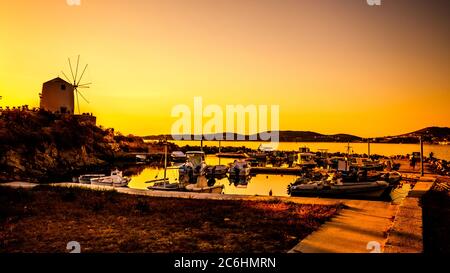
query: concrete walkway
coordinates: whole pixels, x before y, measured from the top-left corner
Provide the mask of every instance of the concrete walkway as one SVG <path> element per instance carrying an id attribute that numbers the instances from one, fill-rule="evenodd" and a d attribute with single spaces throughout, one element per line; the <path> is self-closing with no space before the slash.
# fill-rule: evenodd
<path id="1" fill-rule="evenodd" d="M 379 251 L 383 251 L 384 245 L 386 241 L 387 234 L 393 223 L 394 217 L 398 207 L 397 205 L 392 205 L 390 202 L 349 200 L 344 203 L 348 208 L 345 209 L 330 221 L 321 226 L 319 230 L 309 235 L 290 251 L 290 253 L 368 253 L 375 249 L 368 249 L 368 244 L 371 242 L 379 246 Z"/>
<path id="2" fill-rule="evenodd" d="M 407 198 L 404 199 L 401 204 L 387 241 L 385 251 L 387 253 L 423 253 L 423 225 L 422 208 L 420 202 L 421 197 L 427 192 L 429 191 L 436 181 L 436 177 L 421 177 L 409 194 Z"/>

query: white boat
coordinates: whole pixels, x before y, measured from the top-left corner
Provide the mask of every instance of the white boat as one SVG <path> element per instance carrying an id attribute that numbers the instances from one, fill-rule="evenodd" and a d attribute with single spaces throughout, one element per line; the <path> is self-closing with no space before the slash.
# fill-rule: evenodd
<path id="1" fill-rule="evenodd" d="M 230 167 L 228 171 L 229 175 L 233 177 L 239 176 L 240 177 L 245 177 L 250 176 L 251 167 L 250 166 L 247 161 L 243 160 L 235 160 L 234 162 L 230 164 Z"/>
<path id="2" fill-rule="evenodd" d="M 91 180 L 91 184 L 96 185 L 108 186 L 119 187 L 126 187 L 131 180 L 131 178 L 123 176 L 121 171 L 115 170 L 113 171 L 112 171 L 110 176 L 101 177 L 97 178 L 92 178 Z"/>
<path id="3" fill-rule="evenodd" d="M 103 174 L 86 174 L 78 177 L 78 182 L 82 184 L 91 184 L 91 179 L 96 178 L 105 177 L 105 175 Z"/>

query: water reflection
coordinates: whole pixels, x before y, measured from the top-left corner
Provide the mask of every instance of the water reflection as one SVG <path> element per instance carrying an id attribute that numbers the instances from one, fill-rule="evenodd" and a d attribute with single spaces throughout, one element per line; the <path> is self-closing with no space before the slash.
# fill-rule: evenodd
<path id="1" fill-rule="evenodd" d="M 269 196 L 277 196 L 281 197 L 288 196 L 287 187 L 296 180 L 297 176 L 293 175 L 264 174 L 244 178 L 240 177 L 236 178 L 226 176 L 211 178 L 208 179 L 208 185 L 224 185 L 223 193 L 226 194 Z M 164 168 L 148 167 L 141 166 L 134 169 L 134 173 L 129 169 L 132 180 L 128 186 L 137 189 L 146 189 L 151 184 L 145 183 L 150 180 L 159 179 L 164 178 Z M 388 198 L 397 203 L 401 202 L 407 195 L 411 188 L 409 183 L 401 183 L 399 187 L 391 191 Z M 231 163 L 235 159 L 220 159 L 214 155 L 206 156 L 206 164 L 211 165 L 223 164 Z M 171 166 L 166 171 L 166 177 L 169 178 L 170 183 L 174 183 L 178 182 L 179 174 L 177 166 Z"/>

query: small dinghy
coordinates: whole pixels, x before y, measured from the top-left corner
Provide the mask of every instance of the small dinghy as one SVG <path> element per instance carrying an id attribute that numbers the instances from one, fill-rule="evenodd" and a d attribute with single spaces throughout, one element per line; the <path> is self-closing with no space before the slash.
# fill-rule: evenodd
<path id="1" fill-rule="evenodd" d="M 95 178 L 99 178 L 107 176 L 103 174 L 86 174 L 84 175 L 79 176 L 78 181 L 79 183 L 84 184 L 91 184 L 91 179 Z"/>
<path id="2" fill-rule="evenodd" d="M 121 171 L 115 170 L 111 172 L 111 176 L 106 176 L 102 177 L 94 178 L 91 179 L 91 184 L 96 185 L 106 186 L 121 187 L 126 187 L 131 180 L 131 178 L 123 176 Z"/>

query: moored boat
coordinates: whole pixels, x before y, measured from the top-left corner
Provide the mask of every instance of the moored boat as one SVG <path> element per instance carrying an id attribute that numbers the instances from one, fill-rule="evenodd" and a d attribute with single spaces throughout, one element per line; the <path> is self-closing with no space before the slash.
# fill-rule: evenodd
<path id="1" fill-rule="evenodd" d="M 337 182 L 335 183 L 328 183 L 324 181 L 311 181 L 303 184 L 293 185 L 289 186 L 289 194 L 293 196 L 318 196 L 341 197 L 351 196 L 354 197 L 358 196 L 361 197 L 380 197 L 387 191 L 389 187 L 389 183 L 385 181 L 366 182 L 348 183 Z"/>
<path id="2" fill-rule="evenodd" d="M 250 174 L 251 168 L 247 161 L 241 160 L 235 160 L 234 162 L 230 164 L 230 167 L 228 171 L 229 175 L 235 177 L 245 177 L 250 176 Z"/>
<path id="3" fill-rule="evenodd" d="M 121 187 L 126 187 L 131 180 L 131 178 L 123 176 L 121 171 L 115 170 L 113 171 L 112 171 L 110 176 L 106 176 L 102 177 L 94 178 L 91 179 L 91 184 L 96 185 L 106 186 Z"/>
<path id="4" fill-rule="evenodd" d="M 228 171 L 229 167 L 225 165 L 216 165 L 212 166 L 206 166 L 206 167 L 205 171 L 207 176 L 222 177 L 226 175 Z"/>
<path id="5" fill-rule="evenodd" d="M 82 184 L 91 184 L 91 179 L 96 178 L 104 177 L 107 175 L 101 174 L 86 174 L 78 177 L 78 182 Z"/>

